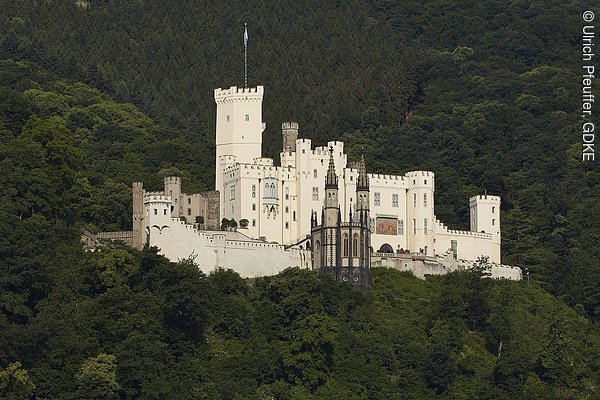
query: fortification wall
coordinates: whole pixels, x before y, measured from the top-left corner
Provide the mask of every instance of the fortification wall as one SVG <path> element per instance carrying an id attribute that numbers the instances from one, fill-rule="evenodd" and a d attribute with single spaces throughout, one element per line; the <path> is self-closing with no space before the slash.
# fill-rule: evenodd
<path id="1" fill-rule="evenodd" d="M 470 269 L 473 265 L 473 261 L 459 260 L 454 260 L 453 258 L 439 259 L 437 260 L 433 257 L 428 257 L 407 255 L 374 253 L 371 258 L 371 266 L 391 268 L 404 272 L 410 272 L 418 278 L 423 279 L 429 275 L 441 275 L 456 271 L 462 271 Z M 490 277 L 494 279 L 499 279 L 522 280 L 522 273 L 521 268 L 498 264 L 491 264 L 490 273 Z"/>
<path id="2" fill-rule="evenodd" d="M 274 275 L 289 267 L 311 268 L 310 259 L 310 251 L 295 249 L 286 250 L 285 246 L 257 241 L 235 240 L 228 240 L 226 233 L 207 233 L 200 231 L 178 219 L 171 219 L 169 224 L 159 229 L 156 225 L 148 225 L 150 236 L 150 245 L 158 247 L 161 253 L 172 261 L 176 261 L 192 256 L 204 273 L 209 273 L 218 267 L 231 268 L 245 278 Z"/>
<path id="3" fill-rule="evenodd" d="M 436 220 L 435 235 L 435 242 L 434 246 L 435 254 L 442 254 L 451 248 L 451 242 L 456 240 L 457 246 L 457 259 L 476 260 L 481 256 L 490 256 L 489 262 L 500 263 L 499 252 L 494 248 L 498 245 L 493 242 L 493 234 L 485 233 L 456 230 L 450 230 L 438 220 Z"/>

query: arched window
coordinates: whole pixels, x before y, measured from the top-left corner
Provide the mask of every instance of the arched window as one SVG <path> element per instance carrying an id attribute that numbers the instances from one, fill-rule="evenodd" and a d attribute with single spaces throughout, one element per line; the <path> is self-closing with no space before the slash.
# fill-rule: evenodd
<path id="1" fill-rule="evenodd" d="M 315 254 L 319 254 L 320 250 L 320 241 L 317 240 L 315 243 Z"/>
<path id="2" fill-rule="evenodd" d="M 389 244 L 385 243 L 380 248 L 378 252 L 381 253 L 393 253 L 393 249 L 392 248 Z"/>
<path id="3" fill-rule="evenodd" d="M 348 255 L 348 250 L 349 242 L 348 235 L 346 234 L 344 234 L 343 241 L 343 254 L 346 258 Z"/>
<path id="4" fill-rule="evenodd" d="M 355 258 L 357 256 L 358 240 L 358 234 L 355 233 L 353 236 L 352 247 L 352 253 Z"/>

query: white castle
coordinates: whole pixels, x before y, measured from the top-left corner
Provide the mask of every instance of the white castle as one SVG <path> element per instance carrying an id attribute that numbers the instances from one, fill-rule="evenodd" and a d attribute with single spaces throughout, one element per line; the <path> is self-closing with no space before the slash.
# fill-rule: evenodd
<path id="1" fill-rule="evenodd" d="M 214 90 L 216 106 L 216 142 L 215 191 L 190 196 L 182 192 L 180 178 L 165 177 L 165 192 L 145 193 L 140 183 L 134 183 L 134 215 L 133 246 L 140 247 L 144 243 L 157 246 L 172 261 L 192 256 L 206 273 L 218 266 L 232 268 L 247 277 L 274 274 L 289 266 L 312 268 L 310 249 L 311 217 L 315 211 L 319 216 L 324 204 L 326 174 L 332 154 L 339 187 L 339 206 L 341 215 L 348 215 L 356 206 L 357 163 L 349 165 L 342 141 L 334 141 L 323 147 L 312 148 L 311 139 L 298 138 L 298 125 L 295 121 L 282 123 L 283 146 L 280 155 L 280 166 L 275 165 L 273 159 L 262 157 L 262 136 L 265 126 L 262 117 L 263 86 L 242 88 L 234 87 Z M 435 177 L 432 171 L 412 171 L 401 175 L 382 175 L 368 172 L 370 216 L 368 223 L 371 233 L 371 266 L 386 266 L 411 271 L 420 277 L 471 267 L 480 256 L 489 257 L 492 276 L 521 280 L 521 269 L 501 265 L 500 197 L 481 194 L 470 198 L 470 231 L 451 230 L 436 218 L 434 206 Z M 239 221 L 248 220 L 247 227 L 233 231 L 218 231 L 219 222 L 222 218 Z M 200 217 L 201 224 L 191 224 Z"/>

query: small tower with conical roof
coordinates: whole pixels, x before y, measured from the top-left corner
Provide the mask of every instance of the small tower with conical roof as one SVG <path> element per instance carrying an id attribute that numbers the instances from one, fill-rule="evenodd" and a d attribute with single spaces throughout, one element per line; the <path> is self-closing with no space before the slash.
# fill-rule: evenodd
<path id="1" fill-rule="evenodd" d="M 365 156 L 361 154 L 358 166 L 358 179 L 356 183 L 356 212 L 360 227 L 360 249 L 359 247 L 360 258 L 364 267 L 368 270 L 371 266 L 371 233 L 370 226 L 371 220 L 369 202 L 369 178 L 367 175 L 367 169 L 365 163 Z M 370 271 L 369 273 L 369 282 L 370 280 Z"/>
<path id="2" fill-rule="evenodd" d="M 324 206 L 325 210 L 325 221 L 322 221 L 324 227 L 329 227 L 337 226 L 338 222 L 339 207 L 338 190 L 339 192 L 338 182 L 338 178 L 336 174 L 333 153 L 333 146 L 330 149 L 330 156 L 328 169 L 326 177 Z"/>

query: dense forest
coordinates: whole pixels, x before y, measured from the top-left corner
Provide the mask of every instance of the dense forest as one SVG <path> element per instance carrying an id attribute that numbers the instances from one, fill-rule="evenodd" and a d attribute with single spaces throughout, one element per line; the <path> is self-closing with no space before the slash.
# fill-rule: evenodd
<path id="1" fill-rule="evenodd" d="M 597 163 L 581 163 L 580 120 L 580 4 L 574 1 L 498 0 L 470 1 L 279 1 L 210 3 L 108 0 L 50 1 L 0 0 L 0 199 L 0 398 L 152 398 L 363 399 L 420 398 L 589 398 L 597 395 L 600 301 L 600 169 Z M 243 83 L 243 22 L 249 23 L 249 84 L 264 84 L 265 156 L 278 157 L 281 121 L 298 120 L 302 135 L 319 144 L 335 139 L 344 140 L 351 159 L 364 150 L 369 170 L 388 174 L 423 168 L 436 172 L 436 215 L 452 227 L 467 228 L 468 197 L 485 191 L 502 196 L 503 262 L 531 270 L 530 283 L 478 281 L 475 274 L 456 274 L 423 282 L 392 271 L 374 271 L 374 290 L 364 297 L 303 271 L 289 270 L 279 276 L 246 282 L 227 270 L 203 277 L 193 266 L 193 259 L 173 265 L 150 250 L 137 252 L 117 247 L 95 254 L 82 252 L 78 239 L 79 228 L 117 230 L 131 227 L 131 181 L 159 190 L 163 173 L 178 171 L 187 192 L 212 189 L 214 157 L 214 109 L 212 89 Z"/>

